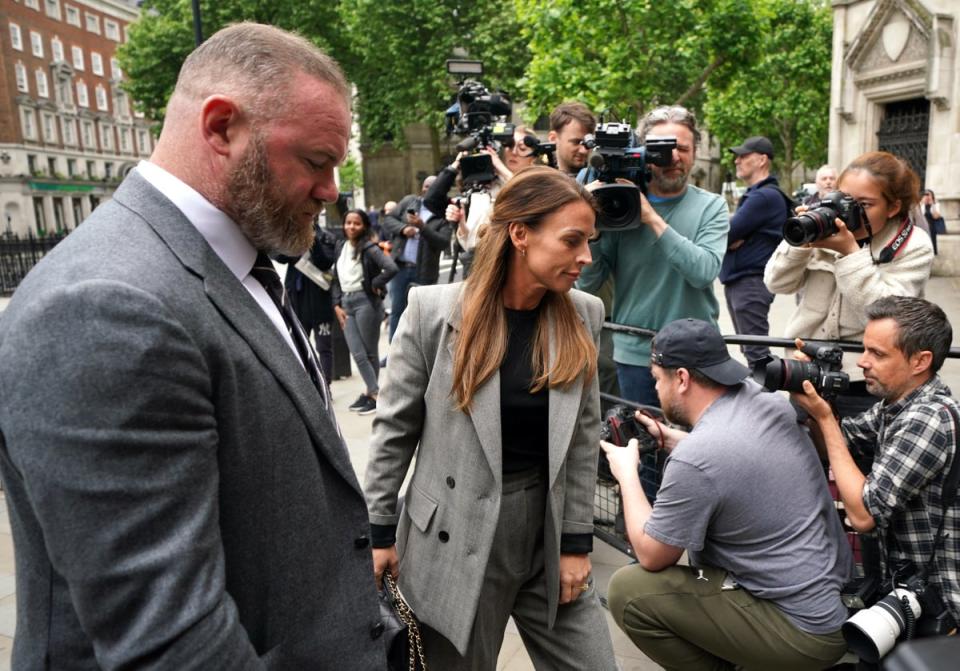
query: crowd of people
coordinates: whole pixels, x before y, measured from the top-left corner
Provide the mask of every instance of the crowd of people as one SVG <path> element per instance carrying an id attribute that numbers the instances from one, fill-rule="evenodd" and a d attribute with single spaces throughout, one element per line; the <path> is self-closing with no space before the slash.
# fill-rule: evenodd
<path id="1" fill-rule="evenodd" d="M 853 575 L 853 555 L 827 481 L 831 476 L 851 528 L 876 538 L 885 590 L 918 573 L 930 586 L 923 613 L 950 631 L 960 620 L 960 505 L 955 502 L 958 405 L 938 375 L 953 339 L 944 311 L 923 298 L 943 215 L 906 162 L 886 152 L 867 152 L 839 171 L 824 165 L 817 173 L 817 195 L 798 207 L 778 186 L 773 142 L 756 135 L 729 149 L 746 190 L 731 217 L 723 198 L 690 182 L 701 138 L 695 114 L 680 105 L 656 107 L 642 118 L 636 139 L 675 138 L 668 164 L 649 166 L 650 182 L 636 186 L 641 215 L 635 228 L 601 231 L 588 157 L 597 119 L 582 102 L 565 102 L 549 117 L 555 162 L 545 166 L 526 126 L 488 153 L 495 173 L 451 202 L 463 156 L 372 217 L 361 208 L 346 211 L 338 227 L 316 227 L 320 207 L 337 199 L 333 168 L 345 158 L 350 130 L 350 87 L 336 62 L 303 38 L 268 26 L 244 22 L 221 30 L 190 54 L 182 66 L 155 153 L 130 173 L 117 192 L 28 274 L 0 320 L 0 465 L 16 551 L 18 626 L 12 661 L 15 669 L 233 669 L 387 669 L 377 591 L 390 573 L 421 623 L 423 653 L 432 669 L 494 669 L 510 617 L 537 669 L 618 669 L 592 572 L 595 485 L 601 448 L 618 483 L 627 535 L 637 561 L 614 574 L 607 594 L 611 615 L 636 646 L 665 669 L 828 668 L 846 651 L 843 588 Z M 767 336 L 774 293 L 799 297 L 786 331 L 802 361 L 807 340 L 861 342 L 864 353 L 844 366 L 853 382 L 833 399 L 807 379 L 788 396 L 763 390 L 731 355 L 718 329 L 718 278 L 737 333 Z M 365 390 L 348 409 L 374 417 L 363 487 L 350 462 L 330 395 L 335 327 L 342 330 Z M 659 446 L 662 482 L 656 492 L 644 487 L 638 443 L 600 443 L 601 391 L 663 412 L 634 416 Z M 825 228 L 800 245 L 784 239 L 785 221 L 808 213 Z M 463 282 L 440 282 L 440 256 L 455 243 L 463 257 Z M 743 348 L 746 363 L 763 366 L 772 354 L 760 346 Z M 848 209 L 824 220 L 824 206 L 839 190 Z M 605 320 L 655 333 L 610 335 Z M 379 343 L 389 303 L 389 352 L 383 365 Z M 282 284 L 273 262 L 288 264 Z"/>

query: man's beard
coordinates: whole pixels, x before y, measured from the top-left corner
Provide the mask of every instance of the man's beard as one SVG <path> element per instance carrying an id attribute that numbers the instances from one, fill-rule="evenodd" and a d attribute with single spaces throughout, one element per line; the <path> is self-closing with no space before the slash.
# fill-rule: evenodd
<path id="1" fill-rule="evenodd" d="M 661 409 L 664 417 L 670 423 L 680 426 L 691 426 L 686 413 L 679 405 L 669 401 L 663 404 Z"/>
<path id="2" fill-rule="evenodd" d="M 247 149 L 241 157 L 237 166 L 227 175 L 226 198 L 231 216 L 256 249 L 271 254 L 283 254 L 291 256 L 299 256 L 311 248 L 314 238 L 314 227 L 312 221 L 306 224 L 298 216 L 297 204 L 290 203 L 279 188 L 279 182 L 270 168 L 263 139 L 258 133 L 254 133 Z"/>
<path id="3" fill-rule="evenodd" d="M 678 164 L 669 168 L 677 168 L 682 171 L 680 175 L 676 177 L 667 177 L 663 174 L 662 169 L 655 168 L 651 169 L 651 184 L 657 193 L 667 195 L 678 194 L 684 189 L 687 184 L 689 174 L 689 170 L 682 164 Z"/>

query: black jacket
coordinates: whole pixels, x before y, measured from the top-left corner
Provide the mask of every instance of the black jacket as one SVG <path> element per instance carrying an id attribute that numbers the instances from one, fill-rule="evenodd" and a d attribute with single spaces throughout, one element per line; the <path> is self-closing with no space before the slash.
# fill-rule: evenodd
<path id="1" fill-rule="evenodd" d="M 362 284 L 363 290 L 371 301 L 381 301 L 386 292 L 386 286 L 388 282 L 397 272 L 397 267 L 393 260 L 373 241 L 365 241 L 361 250 L 361 263 L 363 275 Z M 332 305 L 342 305 L 342 294 L 335 261 L 333 265 L 333 279 L 331 283 Z M 338 260 L 347 241 L 341 240 L 337 242 L 334 258 Z"/>
<path id="2" fill-rule="evenodd" d="M 309 330 L 320 324 L 329 323 L 333 318 L 333 312 L 330 291 L 323 289 L 302 273 L 294 266 L 299 257 L 278 256 L 276 260 L 288 264 L 284 285 L 294 311 L 305 328 Z M 332 232 L 317 226 L 315 230 L 316 236 L 310 251 L 310 261 L 321 270 L 328 271 L 336 261 L 335 253 L 336 237 Z"/>
<path id="3" fill-rule="evenodd" d="M 384 217 L 382 228 L 392 241 L 392 255 L 395 261 L 401 259 L 408 238 L 401 233 L 406 224 L 406 209 L 412 209 L 419 212 L 422 204 L 426 206 L 432 215 L 420 230 L 420 244 L 417 254 L 415 283 L 423 285 L 436 284 L 439 277 L 439 260 L 443 251 L 449 249 L 453 229 L 451 223 L 444 219 L 448 192 L 456 176 L 455 172 L 445 169 L 439 175 L 425 196 L 409 195 L 404 197 L 393 210 Z"/>

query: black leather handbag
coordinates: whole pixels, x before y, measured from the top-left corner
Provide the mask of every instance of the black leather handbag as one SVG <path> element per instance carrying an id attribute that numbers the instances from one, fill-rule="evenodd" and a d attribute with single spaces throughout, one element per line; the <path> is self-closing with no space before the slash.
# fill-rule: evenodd
<path id="1" fill-rule="evenodd" d="M 418 622 L 412 610 L 403 598 L 393 577 L 385 570 L 383 580 L 383 588 L 379 593 L 379 604 L 381 623 L 385 626 L 382 636 L 386 649 L 388 671 L 427 671 L 422 642 Z"/>

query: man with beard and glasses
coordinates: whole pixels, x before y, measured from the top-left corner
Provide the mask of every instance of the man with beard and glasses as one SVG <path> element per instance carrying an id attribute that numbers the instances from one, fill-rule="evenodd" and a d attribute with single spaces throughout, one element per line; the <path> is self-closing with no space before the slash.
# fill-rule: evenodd
<path id="1" fill-rule="evenodd" d="M 712 289 L 725 252 L 729 218 L 724 199 L 688 183 L 700 136 L 694 115 L 682 106 L 654 108 L 642 121 L 640 136 L 673 136 L 678 142 L 669 167 L 651 166 L 652 177 L 646 196 L 640 195 L 642 227 L 630 230 L 603 233 L 591 246 L 594 262 L 583 271 L 577 288 L 595 292 L 609 275 L 615 283 L 612 320 L 616 323 L 656 330 L 672 320 L 684 317 L 694 317 L 716 324 L 720 307 Z M 614 357 L 622 397 L 647 405 L 659 405 L 649 367 L 650 339 L 618 333 L 614 335 Z"/>
<path id="2" fill-rule="evenodd" d="M 385 668 L 366 507 L 312 350 L 290 308 L 268 254 L 301 256 L 314 240 L 314 220 L 324 203 L 337 198 L 333 169 L 346 155 L 350 126 L 350 89 L 337 63 L 299 36 L 259 24 L 241 23 L 217 32 L 185 59 L 154 154 L 135 168 L 114 195 L 26 276 L 0 320 L 0 461 L 11 521 L 17 567 L 18 623 L 12 666 L 26 670 L 119 668 L 273 670 L 319 668 L 336 658 L 338 670 Z"/>
<path id="3" fill-rule="evenodd" d="M 651 366 L 666 419 L 693 429 L 687 433 L 637 413 L 637 417 L 668 453 L 661 488 L 652 508 L 644 494 L 637 472 L 638 452 L 636 439 L 624 447 L 601 443 L 619 482 L 628 536 L 639 564 L 621 568 L 610 580 L 608 597 L 610 611 L 619 626 L 644 653 L 667 670 L 746 668 L 825 669 L 844 654 L 846 645 L 839 629 L 848 616 L 839 594 L 852 569 L 852 557 L 816 451 L 785 396 L 766 392 L 748 376 L 748 369 L 731 358 L 723 339 L 712 323 L 684 318 L 670 323 L 658 332 L 652 344 Z M 676 565 L 686 549 L 690 566 Z"/>

